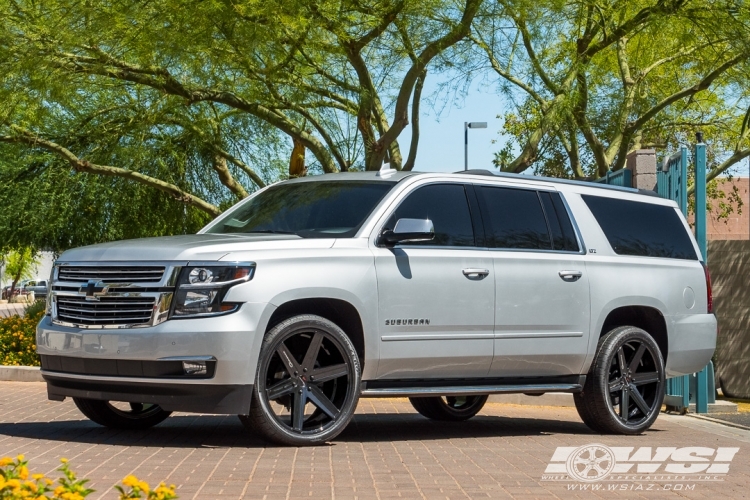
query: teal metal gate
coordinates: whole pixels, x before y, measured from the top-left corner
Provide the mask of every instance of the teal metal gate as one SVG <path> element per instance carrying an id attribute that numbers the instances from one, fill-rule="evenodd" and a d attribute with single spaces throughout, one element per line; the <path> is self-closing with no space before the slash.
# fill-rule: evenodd
<path id="1" fill-rule="evenodd" d="M 664 403 L 673 410 L 686 411 L 691 403 L 696 404 L 696 413 L 708 413 L 708 403 L 715 403 L 715 388 L 713 364 L 711 362 L 698 373 L 668 379 Z M 687 218 L 688 200 L 687 188 L 688 180 L 688 148 L 682 147 L 679 152 L 664 161 L 662 168 L 657 173 L 657 191 L 660 196 L 674 200 Z M 702 134 L 698 133 L 694 150 L 695 168 L 695 234 L 703 259 L 707 261 L 706 212 L 706 146 L 703 142 Z"/>
<path id="2" fill-rule="evenodd" d="M 596 180 L 595 182 L 611 185 L 619 186 L 624 187 L 632 187 L 632 172 L 629 170 L 624 168 L 617 171 L 609 171 L 601 178 Z"/>

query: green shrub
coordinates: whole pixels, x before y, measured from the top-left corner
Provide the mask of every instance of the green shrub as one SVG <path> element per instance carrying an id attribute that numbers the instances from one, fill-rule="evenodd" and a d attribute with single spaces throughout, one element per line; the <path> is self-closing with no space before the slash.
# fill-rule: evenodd
<path id="1" fill-rule="evenodd" d="M 0 318 L 0 365 L 13 366 L 40 366 L 40 359 L 36 351 L 36 327 L 45 313 L 44 302 L 40 301 L 27 308 L 26 314 L 22 317 L 16 315 L 5 318 Z"/>
<path id="2" fill-rule="evenodd" d="M 15 460 L 9 457 L 0 458 L 0 500 L 21 500 L 25 499 L 44 500 L 82 500 L 95 491 L 86 487 L 89 479 L 78 479 L 75 473 L 69 468 L 67 459 L 61 458 L 62 466 L 58 469 L 63 475 L 55 481 L 42 474 L 29 474 L 28 463 L 23 455 L 18 455 Z M 122 480 L 122 486 L 115 485 L 119 500 L 143 499 L 148 500 L 173 500 L 178 498 L 175 492 L 175 486 L 162 483 L 152 490 L 149 484 L 130 474 Z"/>
<path id="3" fill-rule="evenodd" d="M 33 303 L 29 305 L 25 308 L 25 316 L 37 316 L 41 312 L 43 313 L 46 309 L 46 300 L 38 300 Z"/>

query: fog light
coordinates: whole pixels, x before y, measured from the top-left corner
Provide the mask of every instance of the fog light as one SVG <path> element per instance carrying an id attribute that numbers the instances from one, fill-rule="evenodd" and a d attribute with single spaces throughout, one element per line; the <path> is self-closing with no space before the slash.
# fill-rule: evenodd
<path id="1" fill-rule="evenodd" d="M 203 376 L 207 375 L 207 367 L 205 361 L 184 361 L 182 362 L 184 373 L 187 375 L 199 376 Z"/>

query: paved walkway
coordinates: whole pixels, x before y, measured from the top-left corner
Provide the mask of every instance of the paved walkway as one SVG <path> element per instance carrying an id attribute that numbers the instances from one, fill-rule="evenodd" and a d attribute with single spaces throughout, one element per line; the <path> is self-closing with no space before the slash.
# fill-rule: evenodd
<path id="1" fill-rule="evenodd" d="M 178 413 L 151 430 L 134 432 L 108 430 L 85 420 L 69 399 L 62 403 L 47 401 L 44 384 L 4 382 L 0 384 L 0 456 L 26 454 L 33 472 L 54 473 L 61 457 L 69 458 L 72 469 L 90 481 L 96 491 L 90 498 L 116 498 L 111 486 L 131 472 L 155 486 L 161 480 L 176 484 L 181 499 L 246 498 L 360 498 L 364 499 L 411 498 L 642 498 L 741 498 L 750 494 L 750 432 L 688 417 L 662 415 L 650 432 L 638 437 L 593 435 L 580 421 L 574 409 L 488 404 L 479 416 L 463 424 L 432 423 L 414 412 L 406 399 L 362 400 L 352 425 L 331 445 L 309 448 L 286 448 L 270 446 L 244 430 L 235 416 L 200 416 Z M 614 449 L 618 468 L 623 460 L 638 461 L 627 447 L 637 449 L 642 461 L 654 458 L 643 467 L 676 467 L 674 450 L 665 450 L 666 464 L 659 460 L 656 447 L 704 447 L 683 452 L 679 461 L 707 470 L 702 458 L 718 447 L 740 447 L 733 460 L 714 470 L 728 469 L 728 474 L 686 474 L 676 479 L 624 479 L 591 483 L 555 479 L 554 474 L 543 478 L 557 447 L 577 447 L 597 442 Z M 570 449 L 557 452 L 553 469 L 562 467 Z"/>

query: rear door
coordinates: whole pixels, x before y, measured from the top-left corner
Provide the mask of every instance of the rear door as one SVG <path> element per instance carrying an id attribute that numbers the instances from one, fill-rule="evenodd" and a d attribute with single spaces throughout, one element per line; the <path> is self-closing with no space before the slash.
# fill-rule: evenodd
<path id="1" fill-rule="evenodd" d="M 581 245 L 563 200 L 558 192 L 514 187 L 476 186 L 495 275 L 495 297 L 494 356 L 490 371 L 492 377 L 562 376 L 580 373 L 587 353 L 590 315 L 589 284 Z"/>
<path id="2" fill-rule="evenodd" d="M 382 227 L 391 229 L 400 218 L 429 219 L 434 223 L 435 237 L 433 241 L 397 244 L 394 248 L 374 247 L 378 287 L 380 354 L 377 377 L 390 379 L 462 378 L 487 376 L 492 361 L 494 320 L 494 277 L 492 260 L 487 250 L 481 247 L 482 233 L 478 217 L 478 207 L 474 198 L 470 198 L 475 217 L 473 221 L 466 185 L 456 183 L 425 184 L 408 193 Z"/>

